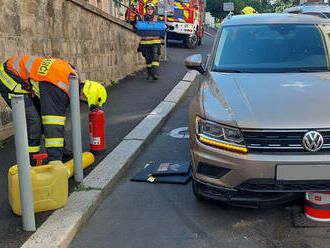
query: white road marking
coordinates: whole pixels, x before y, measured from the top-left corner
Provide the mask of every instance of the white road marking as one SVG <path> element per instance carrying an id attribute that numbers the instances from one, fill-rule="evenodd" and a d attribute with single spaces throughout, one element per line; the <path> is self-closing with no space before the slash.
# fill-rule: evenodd
<path id="1" fill-rule="evenodd" d="M 168 134 L 168 135 L 174 138 L 184 138 L 188 139 L 189 138 L 189 134 L 188 127 L 181 127 L 179 128 L 174 129 L 169 133 Z"/>
<path id="2" fill-rule="evenodd" d="M 204 31 L 204 35 L 205 33 L 206 35 L 211 37 L 214 38 L 215 36 L 209 33 Z"/>

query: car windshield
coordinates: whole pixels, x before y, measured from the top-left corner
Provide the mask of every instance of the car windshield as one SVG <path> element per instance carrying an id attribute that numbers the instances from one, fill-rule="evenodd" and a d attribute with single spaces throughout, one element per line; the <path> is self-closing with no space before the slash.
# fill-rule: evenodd
<path id="1" fill-rule="evenodd" d="M 328 35 L 329 31 L 324 35 L 322 30 L 327 30 L 330 26 L 306 24 L 264 24 L 258 25 L 225 26 L 222 31 L 218 44 L 212 70 L 216 71 L 239 72 L 263 72 L 267 73 L 278 72 L 284 72 L 329 71 L 329 61 L 327 47 L 324 38 L 329 39 Z"/>

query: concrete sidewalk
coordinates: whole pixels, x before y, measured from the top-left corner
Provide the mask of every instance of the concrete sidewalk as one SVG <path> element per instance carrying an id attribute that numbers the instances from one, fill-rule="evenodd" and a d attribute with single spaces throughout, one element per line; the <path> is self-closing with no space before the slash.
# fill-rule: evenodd
<path id="1" fill-rule="evenodd" d="M 68 203 L 64 208 L 56 210 L 23 245 L 22 248 L 49 247 L 68 247 L 79 228 L 85 223 L 98 207 L 111 188 L 117 181 L 126 168 L 132 163 L 142 150 L 146 144 L 161 127 L 164 122 L 186 93 L 191 85 L 196 79 L 198 71 L 189 71 L 184 77 L 172 90 L 162 102 L 155 108 L 129 133 L 123 139 L 115 149 L 104 158 L 97 166 L 83 181 L 81 185 L 83 190 L 74 192 L 70 195 Z"/>

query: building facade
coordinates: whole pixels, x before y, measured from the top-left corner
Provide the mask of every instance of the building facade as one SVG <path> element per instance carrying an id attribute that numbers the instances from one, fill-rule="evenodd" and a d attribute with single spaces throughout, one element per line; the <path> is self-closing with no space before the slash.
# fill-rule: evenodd
<path id="1" fill-rule="evenodd" d="M 126 7 L 124 6 L 129 6 L 130 2 L 133 2 L 133 0 L 84 0 L 88 3 L 120 19 L 124 20 L 125 18 Z"/>
<path id="2" fill-rule="evenodd" d="M 105 12 L 109 13 L 109 0 L 86 0 L 86 2 L 87 2 L 96 7 L 97 7 Z"/>

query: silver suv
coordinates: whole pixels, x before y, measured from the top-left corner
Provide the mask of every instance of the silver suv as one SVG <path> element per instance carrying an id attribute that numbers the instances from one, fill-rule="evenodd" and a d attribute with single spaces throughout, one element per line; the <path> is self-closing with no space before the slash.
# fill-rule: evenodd
<path id="1" fill-rule="evenodd" d="M 184 61 L 187 67 L 202 72 L 200 87 L 190 106 L 190 142 L 193 165 L 193 191 L 198 198 L 211 198 L 229 202 L 233 204 L 252 204 L 266 202 L 284 202 L 297 196 L 296 192 L 317 191 L 330 191 L 330 60 L 329 56 L 330 46 L 330 22 L 326 19 L 308 15 L 286 14 L 259 14 L 228 17 L 221 25 L 214 43 L 213 48 L 206 65 L 201 64 L 201 55 L 190 56 Z"/>

